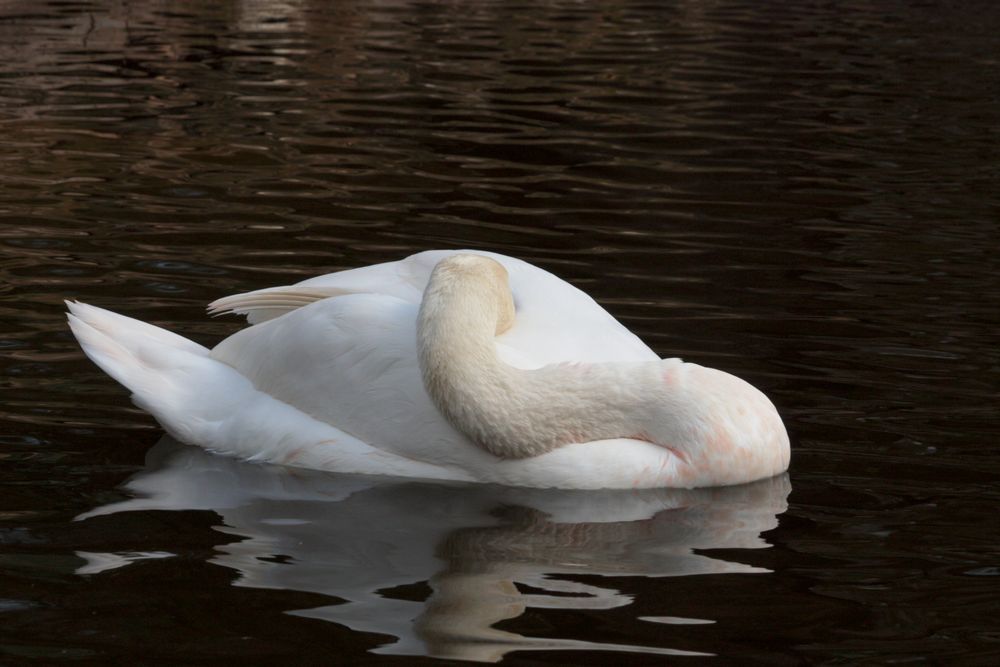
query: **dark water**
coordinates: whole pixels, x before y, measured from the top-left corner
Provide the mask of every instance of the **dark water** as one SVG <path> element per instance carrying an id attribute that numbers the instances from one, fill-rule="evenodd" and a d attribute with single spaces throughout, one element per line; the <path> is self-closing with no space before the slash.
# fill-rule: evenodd
<path id="1" fill-rule="evenodd" d="M 1000 310 L 1000 5 L 990 2 L 374 2 L 95 2 L 0 3 L 0 460 L 0 664 L 415 663 L 425 656 L 532 664 L 841 664 L 905 662 L 994 665 L 1000 658 L 1000 479 L 997 323 Z M 432 247 L 481 247 L 524 257 L 582 286 L 664 356 L 678 355 L 744 376 L 774 397 L 794 439 L 791 475 L 743 489 L 631 494 L 566 494 L 404 483 L 283 471 L 220 459 L 168 442 L 120 388 L 83 358 L 63 323 L 61 299 L 79 297 L 211 343 L 238 327 L 232 320 L 207 320 L 202 306 L 219 296 L 388 259 Z"/>

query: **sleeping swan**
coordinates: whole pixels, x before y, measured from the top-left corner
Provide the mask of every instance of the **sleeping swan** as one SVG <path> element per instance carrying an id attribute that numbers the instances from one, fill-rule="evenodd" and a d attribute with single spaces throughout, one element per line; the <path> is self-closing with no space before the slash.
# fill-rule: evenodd
<path id="1" fill-rule="evenodd" d="M 85 304 L 68 301 L 70 326 L 88 357 L 131 391 L 134 403 L 151 413 L 176 439 L 239 458 L 321 470 L 536 487 L 595 488 L 697 487 L 737 484 L 777 475 L 789 466 L 789 442 L 783 423 L 768 398 L 750 384 L 724 372 L 673 359 L 661 359 L 583 292 L 532 264 L 494 253 L 438 250 L 420 253 L 399 261 L 334 273 L 285 287 L 265 289 L 220 299 L 209 306 L 210 313 L 244 313 L 252 325 L 209 349 L 160 328 Z"/>

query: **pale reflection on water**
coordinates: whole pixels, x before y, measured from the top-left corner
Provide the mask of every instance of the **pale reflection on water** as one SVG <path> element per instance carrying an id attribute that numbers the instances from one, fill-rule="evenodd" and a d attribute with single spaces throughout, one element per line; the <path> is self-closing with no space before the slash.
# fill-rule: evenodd
<path id="1" fill-rule="evenodd" d="M 239 462 L 165 439 L 149 452 L 146 468 L 125 485 L 136 498 L 90 510 L 79 519 L 137 510 L 213 510 L 222 519 L 216 529 L 245 539 L 220 546 L 210 562 L 238 571 L 237 586 L 311 592 L 341 598 L 344 602 L 289 613 L 338 623 L 355 630 L 390 635 L 397 639 L 375 652 L 497 662 L 509 651 L 539 649 L 589 649 L 683 655 L 703 654 L 668 648 L 525 636 L 492 627 L 531 608 L 604 610 L 630 605 L 632 598 L 610 586 L 579 582 L 580 575 L 670 577 L 703 574 L 767 572 L 749 565 L 697 552 L 708 549 L 760 549 L 769 546 L 762 533 L 776 527 L 791 488 L 787 475 L 744 486 L 719 489 L 589 492 L 430 483 L 372 477 L 337 475 Z M 93 576 L 145 559 L 171 557 L 168 551 L 115 553 L 77 552 L 86 562 L 76 573 Z M 424 600 L 394 598 L 392 590 L 425 583 L 433 592 Z M 659 617 L 641 617 L 642 622 L 699 623 L 713 620 L 676 618 L 667 607 Z"/>

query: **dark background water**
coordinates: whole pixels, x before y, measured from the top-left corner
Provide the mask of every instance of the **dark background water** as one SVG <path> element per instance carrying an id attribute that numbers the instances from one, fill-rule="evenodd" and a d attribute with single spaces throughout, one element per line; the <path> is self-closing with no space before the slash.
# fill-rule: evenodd
<path id="1" fill-rule="evenodd" d="M 123 2 L 83 0 L 0 4 L 0 485 L 0 662 L 151 664 L 413 662 L 371 651 L 528 663 L 654 664 L 669 659 L 638 648 L 715 654 L 712 664 L 886 663 L 893 660 L 985 665 L 1000 662 L 1000 455 L 997 451 L 1000 159 L 1000 6 L 992 2 L 762 2 L 743 0 L 644 2 Z M 424 485 L 389 486 L 246 466 L 163 443 L 153 420 L 130 406 L 125 392 L 84 359 L 64 325 L 62 298 L 78 298 L 160 324 L 208 344 L 237 329 L 237 322 L 206 319 L 202 306 L 223 295 L 399 257 L 429 247 L 480 247 L 532 260 L 586 290 L 660 352 L 738 373 L 769 393 L 785 417 L 794 445 L 789 479 L 729 493 L 581 499 Z M 78 522 L 73 518 L 111 503 L 145 499 Z"/>

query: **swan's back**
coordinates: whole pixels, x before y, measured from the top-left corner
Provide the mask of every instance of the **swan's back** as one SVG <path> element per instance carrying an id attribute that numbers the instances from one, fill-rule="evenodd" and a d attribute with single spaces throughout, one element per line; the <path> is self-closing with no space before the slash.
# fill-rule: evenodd
<path id="1" fill-rule="evenodd" d="M 221 299 L 212 305 L 216 312 L 234 312 L 247 315 L 250 323 L 258 323 L 281 316 L 302 305 L 328 296 L 334 298 L 349 294 L 364 294 L 394 297 L 417 306 L 434 268 L 443 258 L 462 253 L 472 253 L 493 258 L 507 269 L 516 310 L 515 325 L 497 339 L 498 350 L 504 361 L 518 367 L 531 368 L 562 362 L 639 361 L 655 360 L 657 356 L 640 339 L 625 328 L 587 294 L 549 272 L 521 260 L 490 252 L 459 250 L 431 250 L 412 255 L 402 260 L 346 270 L 309 279 L 291 286 L 265 289 Z M 281 295 L 300 295 L 301 300 L 289 296 L 285 306 Z"/>

